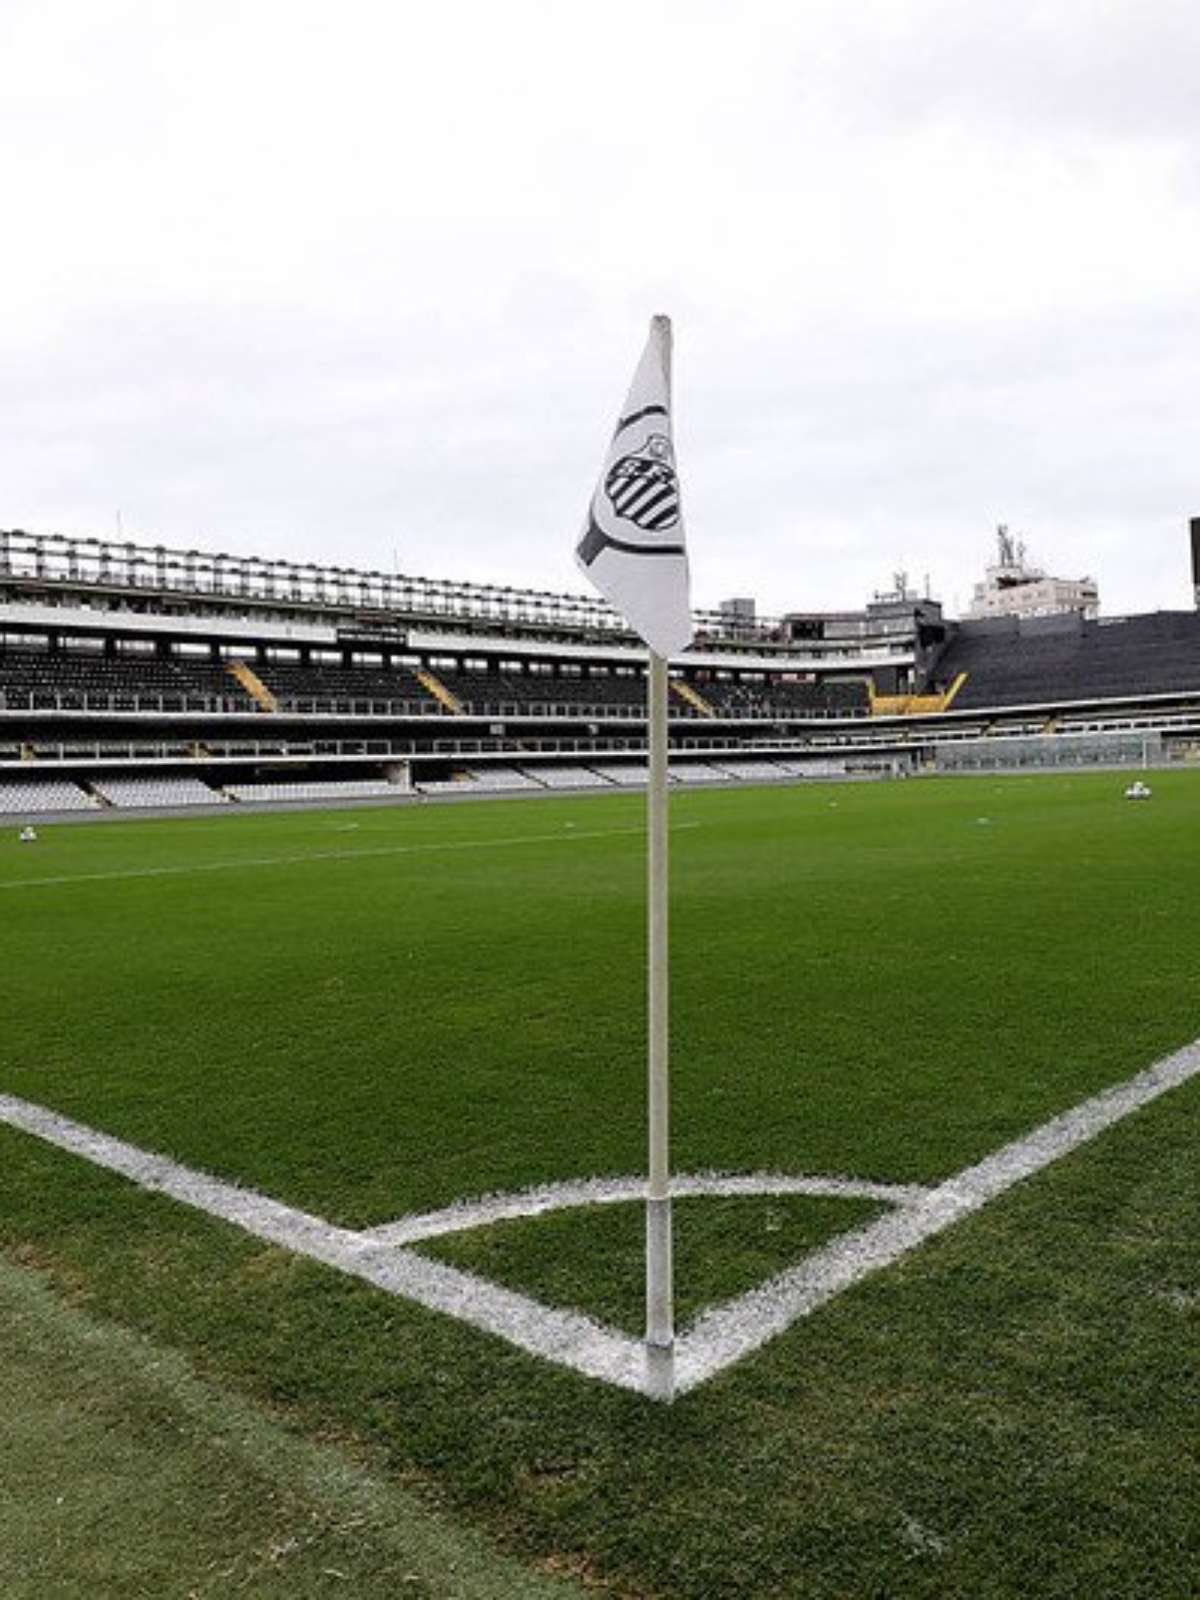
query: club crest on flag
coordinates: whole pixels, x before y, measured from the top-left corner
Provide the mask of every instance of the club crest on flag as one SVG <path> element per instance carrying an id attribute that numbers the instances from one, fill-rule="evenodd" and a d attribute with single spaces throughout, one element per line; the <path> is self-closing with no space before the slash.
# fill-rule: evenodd
<path id="1" fill-rule="evenodd" d="M 666 658 L 683 650 L 692 639 L 688 567 L 680 494 L 672 436 L 670 381 L 671 332 L 668 318 L 656 317 L 616 428 L 576 552 L 579 567 L 655 653 Z"/>
<path id="2" fill-rule="evenodd" d="M 679 491 L 670 441 L 663 434 L 652 434 L 639 453 L 623 456 L 610 469 L 605 479 L 604 488 L 616 515 L 644 530 L 658 532 L 672 527 L 678 522 L 680 512 Z"/>

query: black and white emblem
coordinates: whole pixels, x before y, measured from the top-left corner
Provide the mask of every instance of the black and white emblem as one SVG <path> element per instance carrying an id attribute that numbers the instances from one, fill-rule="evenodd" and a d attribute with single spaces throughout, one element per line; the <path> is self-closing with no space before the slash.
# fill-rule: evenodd
<path id="1" fill-rule="evenodd" d="M 670 441 L 664 434 L 651 434 L 638 452 L 618 458 L 604 479 L 604 490 L 617 516 L 643 530 L 651 532 L 664 531 L 676 525 L 680 515 L 680 500 Z"/>
<path id="2" fill-rule="evenodd" d="M 683 510 L 671 434 L 670 384 L 671 332 L 668 318 L 655 317 L 606 454 L 576 551 L 577 565 L 653 653 L 668 658 L 682 651 L 693 637 Z"/>

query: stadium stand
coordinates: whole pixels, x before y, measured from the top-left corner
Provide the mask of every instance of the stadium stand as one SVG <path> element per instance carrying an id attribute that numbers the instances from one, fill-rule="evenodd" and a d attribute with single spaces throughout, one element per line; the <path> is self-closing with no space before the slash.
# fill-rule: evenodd
<path id="1" fill-rule="evenodd" d="M 467 767 L 466 773 L 479 789 L 502 791 L 540 790 L 545 786 L 537 779 L 514 767 L 498 764 L 493 766 Z"/>
<path id="2" fill-rule="evenodd" d="M 125 655 L 61 651 L 37 651 L 9 648 L 0 653 L 0 706 L 12 710 L 254 710 L 254 703 L 223 664 L 207 660 L 149 654 Z"/>
<path id="3" fill-rule="evenodd" d="M 416 786 L 420 792 L 431 795 L 480 792 L 481 787 L 465 773 L 460 773 L 448 779 L 424 779 Z"/>
<path id="4" fill-rule="evenodd" d="M 503 716 L 519 714 L 552 715 L 565 711 L 597 717 L 620 715 L 645 716 L 646 694 L 644 678 L 631 676 L 601 675 L 577 677 L 534 673 L 526 674 L 486 673 L 454 671 L 438 666 L 437 677 L 466 710 L 478 715 Z"/>
<path id="5" fill-rule="evenodd" d="M 584 766 L 548 764 L 537 769 L 536 775 L 541 786 L 551 789 L 604 788 L 612 787 L 610 780 Z"/>
<path id="6" fill-rule="evenodd" d="M 845 761 L 810 759 L 799 761 L 777 758 L 774 764 L 780 773 L 793 778 L 814 779 L 826 779 L 844 777 L 846 772 Z"/>
<path id="7" fill-rule="evenodd" d="M 411 669 L 403 666 L 376 666 L 321 663 L 299 664 L 267 660 L 253 663 L 256 674 L 276 698 L 281 710 L 301 709 L 323 703 L 345 714 L 370 714 L 377 711 L 413 715 L 445 714 L 442 705 L 430 694 Z"/>
<path id="8" fill-rule="evenodd" d="M 714 764 L 729 777 L 744 781 L 776 781 L 787 775 L 771 760 L 758 760 L 726 759 Z"/>
<path id="9" fill-rule="evenodd" d="M 670 767 L 670 775 L 673 780 L 680 783 L 696 783 L 726 781 L 731 775 L 712 764 L 695 761 L 691 762 L 672 763 Z"/>
<path id="10" fill-rule="evenodd" d="M 192 777 L 107 776 L 95 781 L 94 790 L 116 808 L 172 808 L 227 803 L 227 796 Z"/>
<path id="11" fill-rule="evenodd" d="M 646 784 L 645 651 L 604 603 L 593 598 L 325 567 L 0 529 L 0 777 L 12 805 L 47 810 L 213 804 L 228 795 L 316 802 L 394 797 L 399 789 L 469 796 Z M 1081 621 L 1075 618 L 946 622 L 937 603 L 896 591 L 855 612 L 800 612 L 776 619 L 696 611 L 696 646 L 674 663 L 668 714 L 673 782 L 793 781 L 935 770 L 940 753 L 961 745 L 961 765 L 1095 763 L 1109 748 L 1079 736 L 1157 732 L 1153 760 L 1200 761 L 1200 617 L 1189 612 Z M 937 694 L 963 677 L 952 702 Z M 1016 740 L 1058 740 L 1018 750 Z"/>
<path id="12" fill-rule="evenodd" d="M 99 808 L 100 800 L 74 783 L 47 779 L 24 781 L 0 779 L 0 814 L 17 817 L 58 812 L 85 812 Z"/>
<path id="13" fill-rule="evenodd" d="M 1034 618 L 1000 618 L 962 623 L 936 666 L 936 680 L 944 686 L 962 671 L 968 676 L 954 703 L 959 710 L 1140 696 L 1194 690 L 1200 682 L 1200 613 L 1160 612 L 1142 616 L 1085 620 L 1077 616 Z"/>
<path id="14" fill-rule="evenodd" d="M 810 683 L 778 680 L 773 682 L 731 681 L 702 682 L 697 686 L 704 699 L 719 716 L 774 718 L 800 715 L 820 717 L 870 715 L 869 691 L 865 682 L 842 682 Z"/>
<path id="15" fill-rule="evenodd" d="M 612 783 L 624 787 L 640 787 L 647 785 L 649 769 L 646 764 L 597 764 L 593 767 L 597 774 Z"/>
<path id="16" fill-rule="evenodd" d="M 406 792 L 403 788 L 385 779 L 356 779 L 348 780 L 295 781 L 291 782 L 252 782 L 225 785 L 225 792 L 231 799 L 242 802 L 313 802 L 373 798 L 393 798 Z"/>

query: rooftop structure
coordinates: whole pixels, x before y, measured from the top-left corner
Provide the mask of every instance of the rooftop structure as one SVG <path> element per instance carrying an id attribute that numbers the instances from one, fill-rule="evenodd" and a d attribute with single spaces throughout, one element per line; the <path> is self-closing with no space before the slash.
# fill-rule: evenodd
<path id="1" fill-rule="evenodd" d="M 1005 524 L 997 527 L 998 560 L 987 568 L 984 581 L 975 585 L 972 601 L 967 613 L 968 618 L 975 619 L 1003 616 L 1034 617 L 1076 613 L 1088 619 L 1095 618 L 1099 611 L 1098 587 L 1094 578 L 1068 579 L 1051 576 L 1029 561 L 1024 541 L 1015 538 Z"/>

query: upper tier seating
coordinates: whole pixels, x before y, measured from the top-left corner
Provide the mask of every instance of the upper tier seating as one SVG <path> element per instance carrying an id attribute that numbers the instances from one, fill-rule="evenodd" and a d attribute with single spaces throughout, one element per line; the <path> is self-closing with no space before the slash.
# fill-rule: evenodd
<path id="1" fill-rule="evenodd" d="M 56 709 L 75 710 L 255 710 L 255 703 L 222 663 L 207 658 L 167 657 L 157 655 L 115 656 L 68 651 L 54 652 L 11 649 L 0 652 L 0 708 L 20 710 Z"/>
<path id="2" fill-rule="evenodd" d="M 97 809 L 100 804 L 96 797 L 70 782 L 59 780 L 24 780 L 0 779 L 0 814 L 8 816 L 24 816 L 66 811 L 84 811 Z"/>
<path id="3" fill-rule="evenodd" d="M 789 681 L 761 682 L 735 682 L 721 680 L 696 684 L 697 691 L 719 716 L 782 718 L 868 715 L 870 709 L 869 690 L 864 682 L 855 681 L 808 683 Z"/>
<path id="4" fill-rule="evenodd" d="M 420 682 L 411 668 L 400 666 L 311 663 L 251 662 L 252 669 L 283 710 L 305 710 L 317 704 L 342 712 L 365 714 L 388 712 L 398 715 L 444 714 L 444 708 Z"/>
<path id="5" fill-rule="evenodd" d="M 458 672 L 437 668 L 435 675 L 470 714 L 490 716 L 555 715 L 609 717 L 617 715 L 645 716 L 646 703 L 645 678 L 620 676 L 559 677 L 543 674 L 514 674 Z"/>
<path id="6" fill-rule="evenodd" d="M 946 687 L 963 671 L 969 676 L 954 700 L 954 710 L 1022 704 L 1044 704 L 1200 690 L 1200 614 L 1189 612 L 1160 612 L 1138 617 L 1088 620 L 1072 617 L 990 619 L 963 623 L 936 667 L 937 683 Z"/>
<path id="7" fill-rule="evenodd" d="M 264 709 L 223 660 L 179 655 L 107 655 L 89 652 L 11 649 L 0 652 L 0 709 L 31 710 L 259 712 Z M 646 677 L 600 673 L 593 676 L 455 671 L 438 667 L 433 674 L 468 714 L 492 717 L 567 717 L 599 720 L 617 718 L 646 718 Z M 449 714 L 446 706 L 407 666 L 259 660 L 249 655 L 246 662 L 283 711 L 405 716 Z M 719 716 L 766 718 L 865 715 L 870 707 L 864 683 L 697 683 L 696 690 Z M 673 720 L 699 718 L 704 714 L 683 696 L 671 696 L 670 715 Z"/>

